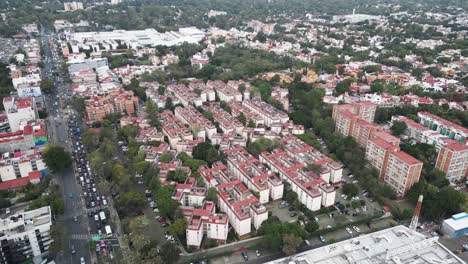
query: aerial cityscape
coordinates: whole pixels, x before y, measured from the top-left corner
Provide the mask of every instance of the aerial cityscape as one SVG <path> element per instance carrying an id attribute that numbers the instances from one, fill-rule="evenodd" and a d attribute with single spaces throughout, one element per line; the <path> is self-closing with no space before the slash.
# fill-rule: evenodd
<path id="1" fill-rule="evenodd" d="M 146 264 L 369 264 L 374 263 L 403 264 L 468 263 L 468 0 L 117 0 L 0 0 L 0 263 L 69 264 L 139 263 Z"/>

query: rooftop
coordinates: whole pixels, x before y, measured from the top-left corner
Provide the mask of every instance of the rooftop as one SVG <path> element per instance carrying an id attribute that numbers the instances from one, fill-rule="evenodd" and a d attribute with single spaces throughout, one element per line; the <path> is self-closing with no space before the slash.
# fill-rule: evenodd
<path id="1" fill-rule="evenodd" d="M 360 263 L 358 264 L 385 263 L 405 264 L 416 263 L 420 264 L 429 263 L 465 263 L 437 241 L 439 237 L 427 238 L 423 235 L 404 226 L 397 226 L 388 229 L 350 239 L 337 243 L 310 250 L 296 255 L 273 261 L 266 263 L 271 264 L 341 264 Z"/>

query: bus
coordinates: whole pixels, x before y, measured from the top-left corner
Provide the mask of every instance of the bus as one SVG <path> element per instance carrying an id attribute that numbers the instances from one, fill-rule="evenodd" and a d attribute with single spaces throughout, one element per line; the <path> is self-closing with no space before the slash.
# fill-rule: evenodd
<path id="1" fill-rule="evenodd" d="M 105 227 L 105 231 L 106 231 L 107 238 L 111 238 L 112 236 L 112 231 L 110 225 L 106 225 Z"/>
<path id="2" fill-rule="evenodd" d="M 106 219 L 105 212 L 102 211 L 99 213 L 101 221 L 105 221 Z"/>

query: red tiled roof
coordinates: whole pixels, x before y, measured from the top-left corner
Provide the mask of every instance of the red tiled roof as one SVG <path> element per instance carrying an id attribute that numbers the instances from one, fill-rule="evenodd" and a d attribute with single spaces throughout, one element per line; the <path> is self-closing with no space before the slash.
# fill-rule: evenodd
<path id="1" fill-rule="evenodd" d="M 468 150 L 468 146 L 467 145 L 456 142 L 457 143 L 452 143 L 446 146 L 447 149 L 454 151 L 461 151 Z"/>
<path id="2" fill-rule="evenodd" d="M 0 183 L 0 190 L 6 190 L 21 187 L 26 185 L 32 180 L 36 180 L 41 178 L 41 172 L 39 171 L 32 171 L 34 172 L 30 172 L 28 176 L 26 177 L 21 178 L 8 181 Z"/>
<path id="3" fill-rule="evenodd" d="M 419 160 L 410 155 L 403 151 L 400 151 L 392 153 L 394 156 L 403 162 L 409 165 L 412 165 L 420 163 L 422 164 L 423 163 Z"/>

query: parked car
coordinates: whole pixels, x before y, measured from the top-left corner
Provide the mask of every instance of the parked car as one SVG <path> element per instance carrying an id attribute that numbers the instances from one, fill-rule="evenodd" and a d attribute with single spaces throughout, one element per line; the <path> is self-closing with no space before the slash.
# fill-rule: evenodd
<path id="1" fill-rule="evenodd" d="M 241 253 L 242 256 L 245 261 L 248 261 L 248 255 L 246 251 L 245 251 Z"/>
<path id="2" fill-rule="evenodd" d="M 346 227 L 346 231 L 350 234 L 352 234 L 352 230 L 350 228 Z"/>
<path id="3" fill-rule="evenodd" d="M 255 250 L 257 258 L 258 257 L 260 257 L 260 253 L 259 250 Z"/>
<path id="4" fill-rule="evenodd" d="M 319 235 L 319 240 L 323 243 L 325 243 L 325 240 L 323 236 L 321 235 Z"/>
<path id="5" fill-rule="evenodd" d="M 353 226 L 353 228 L 358 234 L 360 231 L 360 230 L 357 226 Z"/>

